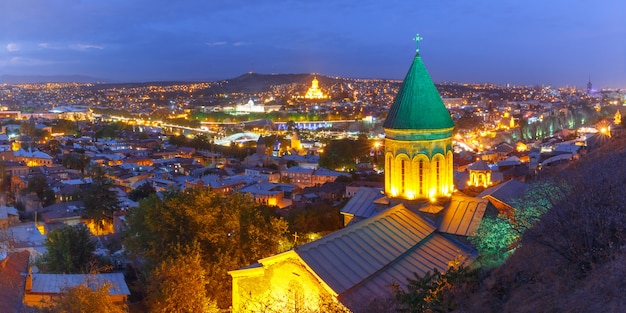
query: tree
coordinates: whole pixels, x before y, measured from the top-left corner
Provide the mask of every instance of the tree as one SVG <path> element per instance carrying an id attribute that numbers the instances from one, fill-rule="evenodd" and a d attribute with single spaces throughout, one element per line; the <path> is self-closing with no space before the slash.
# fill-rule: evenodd
<path id="1" fill-rule="evenodd" d="M 206 272 L 203 267 L 201 257 L 199 253 L 186 253 L 184 252 L 175 258 L 166 260 L 153 269 L 149 276 L 147 290 L 148 297 L 147 304 L 150 312 L 155 313 L 171 313 L 219 312 L 215 302 L 210 299 L 207 295 L 207 289 L 205 278 Z"/>
<path id="2" fill-rule="evenodd" d="M 225 197 L 204 188 L 194 188 L 189 190 L 169 192 L 161 199 L 153 195 L 141 202 L 139 207 L 134 209 L 127 217 L 129 229 L 125 242 L 132 255 L 144 261 L 147 272 L 167 259 L 176 259 L 180 252 L 197 246 L 202 257 L 202 264 L 206 272 L 206 282 L 211 288 L 207 290 L 209 298 L 217 300 L 220 307 L 227 307 L 230 303 L 231 293 L 230 278 L 227 271 L 254 263 L 259 259 L 278 253 L 287 231 L 287 224 L 283 219 L 276 216 L 274 210 L 256 203 L 248 196 L 238 193 Z"/>
<path id="3" fill-rule="evenodd" d="M 89 282 L 73 287 L 64 289 L 60 298 L 55 299 L 51 307 L 43 310 L 44 312 L 57 313 L 85 312 L 98 313 L 122 313 L 127 312 L 126 305 L 117 305 L 113 303 L 109 295 L 109 291 L 111 288 L 111 284 L 107 282 L 100 284 L 92 290 L 94 284 Z"/>
<path id="4" fill-rule="evenodd" d="M 77 135 L 78 133 L 78 127 L 76 123 L 76 122 L 64 119 L 57 119 L 52 126 L 52 128 L 53 132 L 58 133 L 63 133 L 66 135 Z"/>
<path id="5" fill-rule="evenodd" d="M 120 202 L 117 194 L 113 189 L 113 184 L 111 179 L 107 178 L 101 170 L 96 170 L 96 172 L 92 178 L 92 182 L 91 184 L 82 195 L 85 205 L 84 215 L 93 221 L 94 224 L 100 231 L 112 225 L 113 221 L 113 214 L 120 209 Z"/>
<path id="6" fill-rule="evenodd" d="M 457 265 L 451 267 L 443 273 L 435 268 L 432 273 L 428 272 L 421 277 L 414 272 L 414 279 L 407 278 L 408 283 L 405 291 L 397 286 L 395 290 L 396 298 L 401 306 L 398 312 L 409 312 L 413 313 L 432 312 L 447 312 L 451 311 L 457 307 L 459 299 L 454 296 L 460 293 L 466 293 L 474 290 L 477 286 L 477 270 L 473 270 L 461 265 Z"/>
<path id="7" fill-rule="evenodd" d="M 134 201 L 138 201 L 145 198 L 149 197 L 151 195 L 156 193 L 155 189 L 149 182 L 145 182 L 134 189 L 128 194 L 128 198 Z"/>
<path id="8" fill-rule="evenodd" d="M 43 256 L 43 262 L 48 272 L 59 273 L 84 273 L 88 272 L 89 263 L 94 259 L 93 254 L 95 247 L 95 243 L 91 240 L 89 231 L 84 225 L 80 224 L 75 226 L 67 226 L 57 229 L 51 231 L 47 236 L 45 244 L 47 252 Z"/>
<path id="9" fill-rule="evenodd" d="M 42 202 L 42 206 L 47 206 L 55 202 L 55 194 L 53 190 L 48 186 L 47 179 L 45 176 L 40 175 L 36 175 L 29 178 L 25 191 L 35 193 Z"/>
<path id="10" fill-rule="evenodd" d="M 507 217 L 493 217 L 485 216 L 482 220 L 480 225 L 475 234 L 469 238 L 472 243 L 479 253 L 478 263 L 487 268 L 493 267 L 502 264 L 510 254 L 514 245 L 519 239 L 519 234 L 515 229 L 515 227 Z"/>
<path id="11" fill-rule="evenodd" d="M 85 168 L 89 165 L 90 161 L 89 157 L 83 153 L 72 152 L 72 153 L 62 155 L 61 163 L 65 168 L 79 170 L 84 173 Z"/>
<path id="12" fill-rule="evenodd" d="M 360 136 L 357 140 L 347 139 L 333 140 L 328 143 L 324 149 L 324 152 L 320 155 L 319 165 L 331 169 L 335 169 L 344 168 L 350 170 L 355 169 L 357 162 L 362 162 L 370 158 L 369 154 L 371 145 L 365 136 Z"/>

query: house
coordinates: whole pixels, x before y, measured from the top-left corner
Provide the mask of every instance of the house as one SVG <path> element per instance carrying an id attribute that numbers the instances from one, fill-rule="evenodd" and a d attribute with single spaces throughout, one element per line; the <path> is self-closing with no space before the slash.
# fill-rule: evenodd
<path id="1" fill-rule="evenodd" d="M 8 207 L 4 205 L 0 205 L 0 228 L 5 227 L 19 223 L 19 214 L 16 208 L 14 207 Z"/>
<path id="2" fill-rule="evenodd" d="M 81 213 L 84 208 L 84 201 L 72 201 L 70 202 L 62 202 L 50 205 L 41 209 L 41 214 L 40 212 L 41 219 L 45 224 L 45 231 L 46 233 L 55 228 L 61 226 L 73 226 L 79 224 L 81 221 Z"/>
<path id="3" fill-rule="evenodd" d="M 53 163 L 53 158 L 49 155 L 43 152 L 39 151 L 26 151 L 22 149 L 14 152 L 15 161 L 20 162 L 24 162 L 27 166 L 31 167 L 36 166 L 51 166 Z"/>
<path id="4" fill-rule="evenodd" d="M 489 201 L 491 206 L 495 207 L 499 213 L 509 215 L 513 214 L 514 206 L 514 200 L 523 196 L 525 192 L 529 189 L 529 185 L 517 180 L 512 179 L 487 189 L 476 196 L 479 198 L 483 198 Z"/>
<path id="5" fill-rule="evenodd" d="M 6 258 L 2 259 L 0 256 L 0 312 L 20 312 L 22 306 L 23 292 L 25 284 L 25 279 L 28 267 L 30 255 L 28 251 L 21 251 L 9 254 Z"/>
<path id="6" fill-rule="evenodd" d="M 268 182 L 260 182 L 258 183 L 241 188 L 240 192 L 249 194 L 257 203 L 267 205 L 273 206 L 277 206 L 282 209 L 292 204 L 289 199 L 285 199 L 285 192 L 279 188 L 276 184 Z"/>
<path id="7" fill-rule="evenodd" d="M 26 279 L 24 297 L 23 301 L 26 305 L 38 307 L 42 307 L 46 306 L 63 294 L 64 289 L 78 286 L 82 284 L 86 284 L 91 287 L 98 287 L 105 283 L 110 284 L 109 296 L 113 303 L 121 305 L 126 304 L 130 291 L 124 279 L 123 273 L 84 274 L 52 274 L 28 273 Z"/>
<path id="8" fill-rule="evenodd" d="M 259 260 L 256 264 L 229 272 L 233 279 L 233 312 L 256 312 L 269 305 L 277 311 L 289 311 L 295 307 L 304 311 L 312 310 L 323 305 L 324 299 L 334 299 L 353 312 L 358 312 L 367 308 L 373 299 L 386 299 L 394 296 L 389 286 L 397 284 L 401 287 L 406 287 L 407 277 L 413 277 L 413 273 L 423 275 L 434 268 L 445 271 L 456 260 L 465 258 L 464 262 L 469 262 L 476 257 L 472 249 L 449 237 L 437 232 L 437 226 L 431 221 L 412 211 L 401 203 L 370 218 L 342 229 L 331 234 L 283 253 Z"/>

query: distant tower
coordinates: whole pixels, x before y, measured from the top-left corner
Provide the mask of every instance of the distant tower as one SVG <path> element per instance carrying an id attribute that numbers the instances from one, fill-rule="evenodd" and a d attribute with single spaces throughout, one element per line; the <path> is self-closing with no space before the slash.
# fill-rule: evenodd
<path id="1" fill-rule="evenodd" d="M 259 138 L 257 142 L 256 153 L 256 154 L 261 156 L 266 154 L 266 145 L 263 136 L 259 136 Z"/>
<path id="2" fill-rule="evenodd" d="M 422 61 L 417 48 L 416 55 L 383 125 L 386 134 L 385 143 L 385 192 L 387 196 L 408 199 L 425 199 L 451 195 L 453 189 L 453 167 L 452 132 L 455 125 Z M 415 39 L 418 44 L 422 37 L 417 36 Z"/>
<path id="3" fill-rule="evenodd" d="M 589 77 L 587 85 L 587 94 L 590 95 L 591 95 L 592 88 L 592 84 L 590 80 L 590 74 Z"/>
<path id="4" fill-rule="evenodd" d="M 298 136 L 297 132 L 293 132 L 293 134 L 291 138 L 291 148 L 295 150 L 296 151 L 300 151 L 302 148 L 301 142 Z"/>
<path id="5" fill-rule="evenodd" d="M 281 145 L 281 143 L 277 136 L 276 138 L 273 145 L 272 154 L 275 157 L 279 157 Z"/>

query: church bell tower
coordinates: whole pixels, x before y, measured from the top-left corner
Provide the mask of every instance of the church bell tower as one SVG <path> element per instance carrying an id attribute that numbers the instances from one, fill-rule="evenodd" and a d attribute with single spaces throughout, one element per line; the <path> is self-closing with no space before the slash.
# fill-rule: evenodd
<path id="1" fill-rule="evenodd" d="M 432 199 L 451 195 L 454 188 L 453 172 L 452 133 L 455 125 L 422 61 L 418 47 L 415 57 L 383 125 L 386 134 L 385 141 L 385 192 L 388 197 L 411 200 L 416 199 Z M 418 35 L 414 39 L 417 45 L 422 38 Z"/>

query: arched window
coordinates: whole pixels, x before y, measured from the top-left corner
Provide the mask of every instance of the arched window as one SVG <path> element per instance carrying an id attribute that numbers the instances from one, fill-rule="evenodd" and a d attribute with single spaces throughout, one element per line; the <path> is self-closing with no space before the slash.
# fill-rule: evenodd
<path id="1" fill-rule="evenodd" d="M 423 182 L 424 184 L 423 177 L 423 170 L 424 172 L 423 165 L 423 160 L 419 160 L 418 167 L 418 176 L 419 194 L 422 195 L 423 193 Z"/>
<path id="2" fill-rule="evenodd" d="M 401 193 L 404 194 L 405 190 L 405 172 L 406 170 L 405 165 L 405 161 L 403 158 L 401 161 Z"/>
<path id="3" fill-rule="evenodd" d="M 438 193 L 440 189 L 441 188 L 440 181 L 440 162 L 438 159 L 436 162 L 436 189 Z"/>

